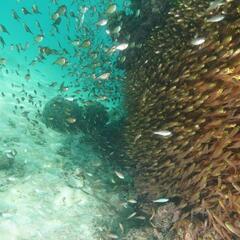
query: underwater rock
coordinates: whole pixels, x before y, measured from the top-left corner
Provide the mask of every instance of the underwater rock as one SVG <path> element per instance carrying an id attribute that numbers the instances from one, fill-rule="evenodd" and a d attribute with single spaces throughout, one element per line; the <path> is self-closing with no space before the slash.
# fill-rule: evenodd
<path id="1" fill-rule="evenodd" d="M 11 168 L 14 163 L 14 161 L 16 154 L 17 154 L 15 150 L 6 150 L 8 151 L 0 152 L 0 170 L 9 169 Z"/>
<path id="2" fill-rule="evenodd" d="M 69 171 L 65 173 L 65 181 L 68 187 L 69 186 L 71 188 L 80 189 L 84 187 L 85 185 L 85 178 L 83 170 L 82 170 L 79 168 L 78 168 L 73 171 Z"/>

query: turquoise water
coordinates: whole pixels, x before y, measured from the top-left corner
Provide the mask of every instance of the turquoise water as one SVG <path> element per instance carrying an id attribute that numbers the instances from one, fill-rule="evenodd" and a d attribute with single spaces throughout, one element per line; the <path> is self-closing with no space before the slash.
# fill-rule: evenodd
<path id="1" fill-rule="evenodd" d="M 89 88 L 88 93 L 95 84 L 92 80 L 93 73 L 97 76 L 107 72 L 111 72 L 111 81 L 103 83 L 106 94 L 112 87 L 121 88 L 121 81 L 123 73 L 114 67 L 118 54 L 118 52 L 109 56 L 105 53 L 106 49 L 111 48 L 114 44 L 108 34 L 106 34 L 107 26 L 99 27 L 95 25 L 102 17 L 106 17 L 105 12 L 109 4 L 108 2 L 87 1 L 82 3 L 78 1 L 60 1 L 57 6 L 49 1 L 44 0 L 37 4 L 42 14 L 38 14 L 24 15 L 21 11 L 22 6 L 31 11 L 31 8 L 35 1 L 18 1 L 20 2 L 9 1 L 5 4 L 4 11 L 1 15 L 0 19 L 1 23 L 7 28 L 10 34 L 0 34 L 6 43 L 6 47 L 1 49 L 1 56 L 7 59 L 6 67 L 10 70 L 15 70 L 18 64 L 20 65 L 19 79 L 18 83 L 26 83 L 24 76 L 29 68 L 31 75 L 31 79 L 25 87 L 34 86 L 40 83 L 44 89 L 44 94 L 50 95 L 51 89 L 46 87 L 53 82 L 57 82 L 59 86 L 63 80 L 66 85 L 70 85 L 77 81 L 83 86 L 85 85 Z M 59 6 L 66 4 L 68 12 L 73 12 L 77 17 L 66 16 L 61 17 L 62 20 L 58 27 L 58 33 L 52 25 L 54 21 L 51 18 L 52 14 L 56 11 Z M 46 47 L 59 51 L 57 55 L 49 55 L 43 62 L 30 65 L 35 58 L 39 55 L 39 47 Z M 85 40 L 90 40 L 92 46 L 87 49 L 75 47 L 70 42 L 78 38 L 81 44 Z M 68 66 L 62 68 L 52 64 L 58 57 L 63 57 L 67 58 L 69 62 Z M 44 39 L 40 44 L 33 40 L 41 31 L 36 25 L 37 20 L 39 22 L 43 31 Z M 18 53 L 15 44 L 21 44 L 27 50 Z M 12 16 L 12 12 L 13 8 L 21 18 L 18 22 Z M 30 28 L 33 34 L 26 32 L 23 26 L 24 22 Z M 97 52 L 98 56 L 95 62 L 91 56 L 91 52 Z M 123 3 L 116 3 L 119 12 L 124 8 Z M 93 70 L 92 64 L 97 62 L 100 66 Z M 70 96 L 75 89 L 72 88 L 65 94 Z M 77 57 L 76 55 L 76 49 L 78 52 Z M 86 94 L 82 94 L 87 98 Z"/>
<path id="2" fill-rule="evenodd" d="M 76 240 L 107 239 L 122 238 L 131 225 L 138 224 L 126 218 L 134 212 L 134 206 L 127 200 L 136 198 L 131 186 L 131 174 L 124 169 L 114 161 L 114 135 L 118 133 L 110 131 L 119 124 L 125 114 L 123 108 L 122 88 L 124 81 L 124 72 L 116 67 L 116 62 L 119 56 L 118 50 L 109 55 L 109 50 L 122 43 L 113 40 L 106 32 L 108 26 L 96 26 L 97 22 L 102 19 L 110 19 L 110 14 L 106 14 L 106 10 L 110 4 L 116 4 L 117 12 L 122 11 L 131 14 L 128 1 L 122 1 L 112 2 L 99 0 L 89 1 L 52 1 L 48 0 L 34 1 L 12 1 L 2 1 L 3 6 L 0 17 L 0 23 L 10 32 L 1 31 L 0 35 L 6 45 L 1 44 L 0 55 L 2 62 L 0 69 L 1 93 L 0 101 L 1 115 L 0 124 L 1 128 L 0 145 L 0 240 L 7 240 L 63 239 Z M 68 110 L 61 106 L 65 110 L 61 114 L 52 109 L 48 112 L 54 113 L 58 121 L 66 123 L 66 131 L 58 128 L 47 127 L 44 123 L 42 113 L 46 104 L 59 94 L 68 105 L 76 104 L 84 113 L 80 120 L 76 116 L 68 115 Z M 54 27 L 52 16 L 61 5 L 66 5 L 66 14 L 62 15 L 60 24 Z M 88 106 L 94 106 L 96 102 L 101 104 L 100 117 L 95 119 L 95 112 L 88 113 Z M 51 55 L 39 53 L 42 47 L 51 49 Z M 67 60 L 67 64 L 53 64 L 60 58 Z M 33 13 L 31 7 L 36 4 L 41 14 Z M 41 42 L 34 40 L 38 34 L 44 35 Z M 81 120 L 83 125 L 75 125 L 75 132 L 68 130 Z M 12 15 L 14 9 L 20 20 L 14 19 Z M 22 10 L 23 6 L 32 14 L 24 14 Z M 86 40 L 91 42 L 89 48 L 83 45 Z M 107 118 L 101 117 L 102 110 L 106 114 Z M 73 45 L 73 40 L 78 40 L 77 46 Z M 24 23 L 29 27 L 28 32 L 24 28 Z M 45 121 L 52 121 L 47 115 Z M 98 125 L 100 118 L 103 125 Z M 87 128 L 84 124 L 88 119 Z"/>

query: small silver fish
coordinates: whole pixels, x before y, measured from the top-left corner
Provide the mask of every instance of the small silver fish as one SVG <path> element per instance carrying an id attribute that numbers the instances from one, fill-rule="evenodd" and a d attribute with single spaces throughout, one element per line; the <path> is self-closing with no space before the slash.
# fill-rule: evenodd
<path id="1" fill-rule="evenodd" d="M 71 42 L 73 46 L 79 46 L 80 45 L 80 41 L 81 40 L 78 39 L 74 40 Z"/>
<path id="2" fill-rule="evenodd" d="M 201 37 L 197 38 L 192 39 L 191 44 L 195 46 L 197 46 L 203 44 L 205 42 L 205 38 Z"/>
<path id="3" fill-rule="evenodd" d="M 121 173 L 117 171 L 115 171 L 115 174 L 119 177 L 117 178 L 124 179 L 124 175 Z"/>
<path id="4" fill-rule="evenodd" d="M 68 62 L 68 61 L 65 57 L 61 57 L 57 59 L 53 64 L 56 64 L 61 66 L 65 66 Z"/>
<path id="5" fill-rule="evenodd" d="M 108 20 L 106 19 L 102 19 L 98 21 L 96 25 L 101 26 L 105 26 L 108 22 Z"/>
<path id="6" fill-rule="evenodd" d="M 122 51 L 128 48 L 128 43 L 123 43 L 119 45 L 116 47 L 116 50 L 118 50 Z"/>
<path id="7" fill-rule="evenodd" d="M 219 8 L 221 6 L 225 4 L 223 0 L 216 0 L 211 2 L 210 1 L 210 5 L 208 9 L 206 10 L 208 11 L 212 11 Z"/>
<path id="8" fill-rule="evenodd" d="M 116 4 L 113 4 L 109 5 L 106 11 L 107 14 L 112 14 L 116 11 L 117 7 Z"/>
<path id="9" fill-rule="evenodd" d="M 111 234 L 107 234 L 107 237 L 111 239 L 118 239 L 118 236 L 115 234 L 109 233 Z"/>
<path id="10" fill-rule="evenodd" d="M 122 223 L 119 223 L 119 227 L 122 233 L 124 233 L 124 228 Z"/>
<path id="11" fill-rule="evenodd" d="M 142 220 L 146 220 L 146 217 L 144 216 L 136 216 L 135 219 Z"/>
<path id="12" fill-rule="evenodd" d="M 168 137 L 172 136 L 172 133 L 170 131 L 166 130 L 158 130 L 160 131 L 156 131 L 152 132 L 156 135 L 159 135 L 163 137 Z"/>
<path id="13" fill-rule="evenodd" d="M 40 34 L 35 37 L 35 41 L 39 43 L 42 41 L 43 41 L 44 37 L 44 35 Z"/>
<path id="14" fill-rule="evenodd" d="M 118 26 L 114 28 L 111 32 L 113 34 L 118 34 L 121 30 L 121 26 Z"/>
<path id="15" fill-rule="evenodd" d="M 87 48 L 91 46 L 91 41 L 90 40 L 86 40 L 84 41 L 83 42 L 81 46 L 84 48 Z"/>
<path id="16" fill-rule="evenodd" d="M 153 200 L 154 203 L 165 203 L 169 201 L 169 199 L 167 198 L 160 198 L 156 200 Z"/>
<path id="17" fill-rule="evenodd" d="M 207 22 L 214 23 L 222 21 L 225 17 L 224 15 L 215 15 L 217 16 L 213 16 L 207 19 Z"/>
<path id="18" fill-rule="evenodd" d="M 133 212 L 132 214 L 127 217 L 127 219 L 130 219 L 134 217 L 137 213 L 138 212 Z"/>
<path id="19" fill-rule="evenodd" d="M 105 73 L 101 75 L 96 78 L 103 80 L 107 80 L 110 76 L 110 73 Z"/>

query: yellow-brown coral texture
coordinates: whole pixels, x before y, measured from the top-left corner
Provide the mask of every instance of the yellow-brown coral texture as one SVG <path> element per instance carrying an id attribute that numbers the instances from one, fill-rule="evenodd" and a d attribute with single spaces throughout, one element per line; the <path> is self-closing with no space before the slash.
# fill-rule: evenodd
<path id="1" fill-rule="evenodd" d="M 182 211 L 182 218 L 200 219 L 206 224 L 206 228 L 214 230 L 220 239 L 227 239 L 240 238 L 240 115 L 240 3 L 236 1 L 222 1 L 222 4 L 209 5 L 209 1 L 199 0 L 183 0 L 177 7 L 169 12 L 165 27 L 156 27 L 143 45 L 141 57 L 135 61 L 128 72 L 126 83 L 127 104 L 129 112 L 128 124 L 125 135 L 128 142 L 128 152 L 136 166 L 137 173 L 136 185 L 140 193 L 148 193 L 153 198 L 163 196 L 171 198 L 178 196 L 181 200 L 179 207 Z M 167 139 L 153 133 L 160 130 L 167 130 L 172 132 L 172 136 Z M 211 17 L 223 15 L 223 20 L 215 22 L 209 21 Z M 199 38 L 206 40 L 199 45 L 193 44 L 193 40 Z"/>

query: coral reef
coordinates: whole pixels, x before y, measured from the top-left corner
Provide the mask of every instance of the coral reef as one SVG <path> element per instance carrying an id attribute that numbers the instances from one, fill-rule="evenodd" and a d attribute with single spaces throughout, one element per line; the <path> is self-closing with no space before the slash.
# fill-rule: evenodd
<path id="1" fill-rule="evenodd" d="M 116 116 L 116 114 L 107 112 L 106 107 L 100 103 L 96 102 L 93 102 L 83 107 L 79 106 L 76 102 L 68 100 L 61 96 L 57 96 L 50 100 L 44 107 L 42 115 L 43 122 L 49 127 L 59 132 L 64 133 L 68 133 L 77 134 L 84 133 L 85 137 L 85 141 L 87 141 L 87 137 L 89 142 L 94 148 L 98 153 L 99 149 L 105 159 L 115 163 L 120 163 L 120 160 L 123 158 L 127 159 L 124 149 L 123 144 L 124 144 L 122 131 L 124 124 L 124 116 Z M 64 155 L 65 153 L 64 148 L 59 154 Z M 40 136 L 37 137 L 40 139 Z"/>
<path id="2" fill-rule="evenodd" d="M 152 218 L 152 222 L 155 228 L 163 235 L 167 235 L 174 222 L 179 219 L 178 218 L 179 213 L 177 210 L 175 204 L 171 203 L 167 203 L 169 204 L 165 204 L 165 205 L 158 208 L 157 209 Z"/>
<path id="3" fill-rule="evenodd" d="M 102 129 L 108 121 L 108 114 L 105 107 L 101 104 L 97 102 L 89 104 L 85 107 L 80 107 L 77 103 L 73 101 L 69 101 L 69 100 L 61 96 L 57 96 L 50 100 L 45 106 L 43 110 L 42 117 L 44 123 L 49 127 L 57 131 L 62 132 L 66 132 L 77 133 L 81 131 L 85 133 L 94 133 Z"/>
<path id="4" fill-rule="evenodd" d="M 102 129 L 108 121 L 109 119 L 108 114 L 105 107 L 101 104 L 96 102 L 97 103 L 92 103 L 87 106 L 85 111 L 84 118 L 85 120 L 86 118 L 87 128 L 88 128 L 87 131 L 90 132 Z"/>
<path id="5" fill-rule="evenodd" d="M 148 239 L 150 240 L 154 240 L 157 239 L 153 236 L 153 232 L 152 228 L 138 229 L 134 229 L 134 228 L 130 230 L 126 236 L 125 239 L 132 240 L 144 240 Z"/>
<path id="6" fill-rule="evenodd" d="M 175 201 L 180 212 L 180 217 L 174 227 L 183 233 L 179 239 L 222 239 L 231 240 L 240 238 L 240 158 L 239 154 L 240 140 L 239 122 L 240 96 L 240 30 L 239 26 L 240 6 L 238 1 L 215 1 L 211 3 L 205 0 L 181 0 L 178 5 L 169 11 L 165 26 L 156 26 L 142 45 L 141 54 L 132 59 L 131 65 L 127 67 L 126 94 L 126 100 L 129 116 L 125 133 L 127 144 L 128 153 L 132 160 L 131 162 L 136 168 L 136 177 L 135 184 L 140 195 L 146 194 L 150 200 L 161 197 L 167 197 Z M 166 138 L 153 133 L 160 130 L 171 131 L 171 136 Z"/>

